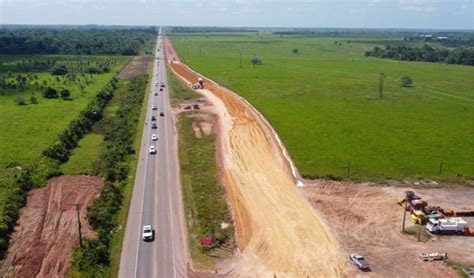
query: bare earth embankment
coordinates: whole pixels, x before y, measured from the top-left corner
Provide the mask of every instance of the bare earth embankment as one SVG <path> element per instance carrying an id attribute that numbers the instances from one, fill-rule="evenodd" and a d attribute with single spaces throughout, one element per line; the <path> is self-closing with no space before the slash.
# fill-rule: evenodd
<path id="1" fill-rule="evenodd" d="M 287 161 L 283 155 L 283 151 L 273 135 L 272 131 L 257 112 L 239 96 L 207 79 L 204 79 L 204 90 L 199 90 L 215 107 L 218 115 L 221 134 L 219 145 L 221 149 L 224 172 L 223 180 L 234 215 L 237 240 L 240 254 L 223 265 L 221 270 L 235 276 L 254 277 L 270 276 L 275 274 L 279 277 L 283 276 L 312 277 L 334 277 L 343 275 L 343 267 L 346 263 L 340 251 L 338 242 L 334 239 L 323 219 L 298 192 L 295 179 L 292 175 Z M 180 77 L 189 83 L 197 82 L 199 75 L 180 62 L 174 54 L 171 43 L 166 39 L 165 43 L 167 58 L 170 61 L 176 58 L 170 65 L 173 71 Z"/>
<path id="2" fill-rule="evenodd" d="M 20 217 L 12 236 L 6 259 L 0 272 L 0 277 L 64 277 L 69 269 L 73 247 L 79 244 L 76 204 L 80 204 L 80 213 L 83 237 L 91 238 L 93 233 L 86 219 L 87 209 L 98 195 L 103 183 L 100 178 L 92 176 L 61 176 L 50 179 L 47 187 L 32 190 L 28 193 L 26 206 L 22 209 Z"/>
<path id="3" fill-rule="evenodd" d="M 148 57 L 146 56 L 135 56 L 122 70 L 119 74 L 119 78 L 127 80 L 147 73 L 148 65 Z"/>

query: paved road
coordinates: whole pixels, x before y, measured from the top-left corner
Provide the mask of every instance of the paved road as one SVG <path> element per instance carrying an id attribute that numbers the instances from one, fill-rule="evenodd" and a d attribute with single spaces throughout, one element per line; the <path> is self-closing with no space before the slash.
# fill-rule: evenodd
<path id="1" fill-rule="evenodd" d="M 146 117 L 135 181 L 122 250 L 119 277 L 135 277 L 186 277 L 186 258 L 184 228 L 181 192 L 178 175 L 178 165 L 176 139 L 173 128 L 173 119 L 170 108 L 166 72 L 166 67 L 161 36 L 157 37 L 157 50 L 153 73 Z M 153 226 L 155 233 L 155 239 L 151 242 L 142 241 L 142 227 L 149 224 Z M 148 152 L 152 144 L 157 150 L 157 154 L 153 155 Z M 152 133 L 158 136 L 157 142 L 151 139 Z M 151 129 L 152 122 L 157 124 L 157 129 Z M 156 117 L 156 121 L 151 121 L 152 115 Z M 160 92 L 161 84 L 166 86 Z M 156 105 L 157 109 L 153 110 L 151 105 Z M 165 116 L 160 116 L 161 112 Z"/>

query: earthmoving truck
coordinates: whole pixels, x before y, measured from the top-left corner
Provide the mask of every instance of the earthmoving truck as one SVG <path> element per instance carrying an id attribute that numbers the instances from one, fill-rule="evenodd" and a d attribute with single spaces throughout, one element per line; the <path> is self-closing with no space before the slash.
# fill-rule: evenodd
<path id="1" fill-rule="evenodd" d="M 463 218 L 457 217 L 452 217 L 454 218 L 438 219 L 439 220 L 433 219 L 428 219 L 426 226 L 426 227 L 431 233 L 440 234 L 456 234 L 460 235 L 464 234 L 466 226 L 467 227 L 468 227 L 467 222 L 462 219 Z"/>

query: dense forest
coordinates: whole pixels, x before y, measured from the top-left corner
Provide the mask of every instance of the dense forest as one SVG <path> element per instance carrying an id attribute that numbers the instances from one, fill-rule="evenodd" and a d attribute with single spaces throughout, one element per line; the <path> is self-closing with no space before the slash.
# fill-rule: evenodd
<path id="1" fill-rule="evenodd" d="M 0 54 L 52 54 L 103 55 L 136 55 L 145 48 L 149 40 L 153 39 L 156 34 L 156 30 L 153 26 L 149 28 L 123 29 L 57 29 L 45 28 L 11 29 L 0 29 Z"/>
<path id="2" fill-rule="evenodd" d="M 240 32 L 238 33 L 245 32 L 258 32 L 258 30 L 251 28 L 242 28 L 220 27 L 188 27 L 178 26 L 169 27 L 171 28 L 171 33 L 208 33 L 223 32 L 230 33 L 235 32 L 233 33 Z"/>
<path id="3" fill-rule="evenodd" d="M 452 64 L 474 65 L 474 49 L 470 48 L 458 48 L 454 49 L 440 48 L 435 48 L 426 44 L 422 47 L 413 47 L 404 45 L 396 46 L 392 46 L 388 45 L 383 48 L 377 46 L 370 50 L 365 52 L 365 56 L 369 56 L 383 58 L 406 61 L 440 62 Z"/>

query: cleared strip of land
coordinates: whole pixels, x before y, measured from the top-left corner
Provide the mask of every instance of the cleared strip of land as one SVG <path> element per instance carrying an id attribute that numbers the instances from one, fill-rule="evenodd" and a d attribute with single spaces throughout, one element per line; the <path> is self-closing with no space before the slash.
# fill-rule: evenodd
<path id="1" fill-rule="evenodd" d="M 295 185 L 296 181 L 292 175 L 287 161 L 283 156 L 282 151 L 271 131 L 263 121 L 260 114 L 235 94 L 205 78 L 204 90 L 200 90 L 213 104 L 218 112 L 221 135 L 219 144 L 222 148 L 224 171 L 224 182 L 233 211 L 236 224 L 237 241 L 241 254 L 227 265 L 231 273 L 247 276 L 269 275 L 273 274 L 280 275 L 305 276 L 316 273 L 322 277 L 341 276 L 344 263 L 337 243 L 320 217 L 299 194 Z M 189 83 L 197 82 L 199 75 L 180 62 L 171 62 L 171 68 L 175 73 Z M 168 40 L 166 44 L 168 60 L 173 60 L 172 46 Z"/>

